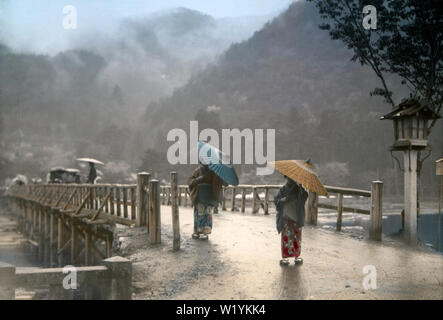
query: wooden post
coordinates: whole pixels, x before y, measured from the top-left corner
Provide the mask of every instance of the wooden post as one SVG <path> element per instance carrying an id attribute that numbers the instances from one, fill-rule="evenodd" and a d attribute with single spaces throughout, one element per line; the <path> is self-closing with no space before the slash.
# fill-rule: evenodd
<path id="1" fill-rule="evenodd" d="M 122 188 L 123 198 L 122 197 L 123 207 L 123 214 L 124 218 L 128 218 L 128 201 L 127 195 L 128 189 L 126 188 Z"/>
<path id="2" fill-rule="evenodd" d="M 25 222 L 25 229 L 26 235 L 29 239 L 30 235 L 30 223 L 32 215 L 32 206 L 30 202 L 28 200 L 27 203 L 27 208 L 25 218 L 24 224 Z"/>
<path id="3" fill-rule="evenodd" d="M 318 195 L 315 193 L 311 191 L 309 191 L 308 200 L 308 218 L 309 216 L 308 223 L 309 223 L 313 225 L 317 225 L 318 209 Z"/>
<path id="4" fill-rule="evenodd" d="M 169 187 L 167 187 L 167 205 L 171 205 L 171 188 Z"/>
<path id="5" fill-rule="evenodd" d="M 375 240 L 382 241 L 382 211 L 383 203 L 382 199 L 383 193 L 383 182 L 379 181 L 373 181 L 371 189 L 372 193 L 371 200 L 370 228 L 370 239 Z"/>
<path id="6" fill-rule="evenodd" d="M 57 230 L 58 228 L 57 235 L 57 259 L 58 265 L 60 268 L 63 264 L 63 253 L 60 252 L 61 248 L 62 250 L 63 242 L 63 231 L 62 218 L 59 216 L 57 220 Z"/>
<path id="7" fill-rule="evenodd" d="M 177 173 L 175 172 L 171 172 L 171 182 L 172 200 L 172 204 L 171 206 L 172 210 L 172 214 L 173 236 L 173 250 L 176 251 L 180 249 L 180 235 L 179 212 L 179 208 L 177 200 L 177 188 L 178 190 L 177 181 Z"/>
<path id="8" fill-rule="evenodd" d="M 241 208 L 241 212 L 243 213 L 245 212 L 246 200 L 246 189 L 244 186 L 242 189 L 242 197 Z"/>
<path id="9" fill-rule="evenodd" d="M 269 188 L 267 187 L 265 187 L 265 191 L 264 206 L 264 213 L 265 215 L 269 215 L 269 208 L 268 204 L 269 192 Z"/>
<path id="10" fill-rule="evenodd" d="M 343 193 L 339 193 L 338 196 L 337 216 L 337 225 L 336 227 L 337 231 L 341 231 L 342 225 L 343 204 Z"/>
<path id="11" fill-rule="evenodd" d="M 131 220 L 136 220 L 136 204 L 135 195 L 136 191 L 135 189 L 131 187 L 130 190 L 130 198 L 131 208 L 130 213 L 131 211 Z"/>
<path id="12" fill-rule="evenodd" d="M 146 172 L 142 172 L 137 174 L 137 191 L 136 189 L 137 197 L 137 226 L 139 227 L 143 226 L 147 226 L 148 220 L 148 216 L 149 208 L 148 199 L 149 197 L 145 189 L 149 186 L 150 174 Z"/>
<path id="13" fill-rule="evenodd" d="M 45 208 L 44 215 L 44 234 L 43 238 L 44 244 L 44 266 L 46 267 L 50 267 L 50 216 L 49 209 Z"/>
<path id="14" fill-rule="evenodd" d="M 159 181 L 157 180 L 150 180 L 150 194 L 149 199 L 150 205 L 148 225 L 149 233 L 151 244 L 157 244 L 161 243 L 161 211 L 160 202 Z"/>
<path id="15" fill-rule="evenodd" d="M 44 210 L 42 205 L 39 205 L 38 214 L 38 244 L 39 242 L 38 251 L 38 258 L 40 262 L 43 262 L 44 258 L 44 235 L 43 216 L 43 210 Z"/>
<path id="16" fill-rule="evenodd" d="M 115 189 L 116 193 L 115 194 L 117 208 L 116 209 L 116 214 L 119 218 L 121 215 L 121 189 L 122 188 L 118 187 L 116 188 Z"/>
<path id="17" fill-rule="evenodd" d="M 258 199 L 257 188 L 255 187 L 253 187 L 253 208 L 252 213 L 254 214 L 258 213 L 259 209 L 258 202 L 259 201 Z"/>
<path id="18" fill-rule="evenodd" d="M 234 212 L 235 210 L 235 202 L 236 192 L 236 188 L 234 187 L 232 187 L 232 191 L 231 206 L 231 212 Z"/>
<path id="19" fill-rule="evenodd" d="M 112 215 L 115 215 L 115 200 L 114 198 L 115 188 L 113 187 L 110 188 L 111 194 L 109 199 L 110 207 L 110 212 L 108 212 Z"/>
<path id="20" fill-rule="evenodd" d="M 222 196 L 223 197 L 222 200 L 222 210 L 225 211 L 227 210 L 226 205 L 226 189 L 227 188 L 223 187 Z"/>
<path id="21" fill-rule="evenodd" d="M 408 150 L 404 152 L 404 198 L 405 220 L 405 236 L 407 243 L 415 245 L 417 242 L 417 159 L 418 155 L 416 150 Z"/>
<path id="22" fill-rule="evenodd" d="M 405 215 L 404 208 L 401 212 L 401 213 L 402 229 L 400 230 L 404 231 L 405 229 Z"/>
<path id="23" fill-rule="evenodd" d="M 26 200 L 26 210 L 24 218 L 24 232 L 27 237 L 29 237 L 30 236 L 29 231 L 30 231 L 29 228 L 30 215 L 31 209 L 31 205 L 28 200 L 27 202 Z"/>

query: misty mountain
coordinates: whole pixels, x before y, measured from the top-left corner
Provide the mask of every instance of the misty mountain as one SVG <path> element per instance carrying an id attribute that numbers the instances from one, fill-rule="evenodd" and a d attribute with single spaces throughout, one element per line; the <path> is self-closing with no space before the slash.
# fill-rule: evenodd
<path id="1" fill-rule="evenodd" d="M 217 20 L 200 12 L 182 8 L 176 8 L 139 18 L 128 18 L 120 22 L 116 32 L 109 35 L 98 32 L 83 33 L 69 46 L 73 49 L 65 50 L 53 55 L 34 54 L 30 52 L 17 52 L 5 45 L 0 43 L 0 114 L 2 178 L 15 168 L 26 168 L 22 173 L 40 175 L 53 166 L 72 166 L 75 156 L 87 155 L 110 161 L 125 161 L 135 170 L 142 152 L 139 148 L 144 138 L 135 129 L 134 124 L 149 103 L 171 94 L 174 89 L 185 84 L 194 72 L 201 70 L 234 42 L 245 39 L 265 22 L 266 17 L 245 18 L 241 23 L 238 19 Z M 233 28 L 236 32 L 224 32 Z"/>
<path id="2" fill-rule="evenodd" d="M 377 97 L 370 97 L 369 92 L 378 85 L 377 79 L 370 69 L 350 61 L 352 54 L 342 43 L 330 40 L 328 33 L 319 29 L 321 20 L 312 3 L 295 2 L 288 10 L 255 33 L 249 40 L 233 45 L 215 62 L 191 78 L 187 85 L 176 90 L 171 97 L 152 104 L 147 108 L 143 122 L 146 134 L 153 138 L 148 148 L 156 148 L 163 155 L 170 143 L 166 141 L 167 132 L 174 127 L 188 130 L 190 120 L 199 120 L 200 130 L 209 127 L 214 128 L 214 122 L 221 128 L 275 128 L 277 132 L 277 159 L 312 159 L 325 182 L 367 188 L 371 180 L 382 179 L 395 179 L 396 171 L 387 149 L 393 142 L 392 123 L 379 120 L 380 116 L 390 111 L 390 106 Z M 389 79 L 398 95 L 394 97 L 398 104 L 406 93 L 395 79 Z M 248 174 L 249 169 L 243 165 L 243 182 L 252 181 L 257 178 Z M 442 146 L 442 138 L 435 134 L 431 143 Z M 393 183 L 387 188 L 394 193 L 399 185 Z M 441 133 L 441 123 L 433 130 Z"/>
<path id="3" fill-rule="evenodd" d="M 210 16 L 197 11 L 184 8 L 176 8 L 140 17 L 127 18 L 121 22 L 116 30 L 112 35 L 102 34 L 97 35 L 93 34 L 83 36 L 78 41 L 77 46 L 100 55 L 107 61 L 107 65 L 101 74 L 99 80 L 103 85 L 108 86 L 118 85 L 126 98 L 124 108 L 134 115 L 131 119 L 137 118 L 149 103 L 171 94 L 175 88 L 183 86 L 189 79 L 191 75 L 203 69 L 232 44 L 250 37 L 254 31 L 260 29 L 269 17 L 247 17 L 241 20 L 237 18 L 215 19 Z"/>

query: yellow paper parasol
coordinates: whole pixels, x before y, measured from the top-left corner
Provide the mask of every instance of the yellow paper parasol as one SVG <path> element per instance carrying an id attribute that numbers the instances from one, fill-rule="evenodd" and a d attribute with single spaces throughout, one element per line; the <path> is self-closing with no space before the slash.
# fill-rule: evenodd
<path id="1" fill-rule="evenodd" d="M 280 160 L 282 161 L 269 162 L 268 164 L 273 167 L 282 174 L 290 178 L 313 192 L 318 193 L 316 194 L 327 196 L 328 194 L 326 190 L 315 173 L 311 164 L 304 160 Z"/>

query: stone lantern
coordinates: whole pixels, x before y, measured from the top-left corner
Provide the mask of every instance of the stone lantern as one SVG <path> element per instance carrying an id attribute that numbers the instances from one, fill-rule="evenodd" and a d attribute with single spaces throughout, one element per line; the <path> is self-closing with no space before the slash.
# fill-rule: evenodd
<path id="1" fill-rule="evenodd" d="M 414 244 L 417 242 L 417 166 L 418 152 L 424 150 L 428 145 L 428 134 L 429 122 L 440 117 L 424 102 L 413 98 L 413 99 L 404 100 L 396 109 L 382 117 L 382 121 L 383 119 L 393 120 L 395 141 L 390 151 L 402 151 L 404 160 L 404 199 L 405 221 L 405 235 L 409 243 Z"/>
<path id="2" fill-rule="evenodd" d="M 410 99 L 404 101 L 394 110 L 381 118 L 382 120 L 387 119 L 392 120 L 394 125 L 394 131 L 395 141 L 392 150 L 397 151 L 412 149 L 423 149 L 427 147 L 429 122 L 440 117 L 435 112 L 429 109 L 427 105 L 415 99 Z"/>

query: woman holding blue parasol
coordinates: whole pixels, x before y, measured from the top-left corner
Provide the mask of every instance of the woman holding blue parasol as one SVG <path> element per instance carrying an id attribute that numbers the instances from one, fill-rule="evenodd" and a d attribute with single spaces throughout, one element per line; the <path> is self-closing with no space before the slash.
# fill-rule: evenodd
<path id="1" fill-rule="evenodd" d="M 198 142 L 199 166 L 188 180 L 189 189 L 194 210 L 194 229 L 193 238 L 199 238 L 208 239 L 208 235 L 212 233 L 212 216 L 214 209 L 218 204 L 223 186 L 232 185 L 238 185 L 238 178 L 235 171 L 229 162 L 229 158 L 216 148 L 204 142 Z"/>

